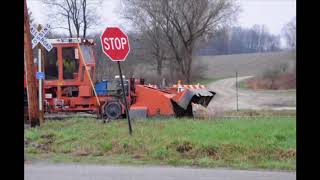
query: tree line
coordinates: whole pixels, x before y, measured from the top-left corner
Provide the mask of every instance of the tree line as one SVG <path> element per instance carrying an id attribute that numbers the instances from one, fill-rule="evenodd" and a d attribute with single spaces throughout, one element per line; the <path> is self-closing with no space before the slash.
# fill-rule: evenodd
<path id="1" fill-rule="evenodd" d="M 239 6 L 236 0 L 161 0 L 155 1 L 151 0 L 121 0 L 122 6 L 121 14 L 122 18 L 126 19 L 136 31 L 129 33 L 129 40 L 132 48 L 127 60 L 124 64 L 128 76 L 134 76 L 132 64 L 146 64 L 153 68 L 159 81 L 170 74 L 169 78 L 173 80 L 182 78 L 186 83 L 190 83 L 198 71 L 193 61 L 193 56 L 202 55 L 211 55 L 245 53 L 273 51 L 280 51 L 280 36 L 272 35 L 264 25 L 256 25 L 251 28 L 233 27 L 232 24 L 236 19 L 239 12 Z M 99 19 L 94 9 L 103 1 L 99 0 L 42 0 L 51 10 L 52 20 L 51 24 L 55 27 L 67 30 L 68 35 L 49 34 L 49 36 L 93 38 L 97 41 L 96 52 L 98 60 L 98 67 L 102 70 L 98 72 L 98 77 L 102 78 L 115 74 L 113 65 L 107 61 L 103 60 L 108 58 L 101 52 L 100 37 L 100 33 L 88 35 L 88 29 L 94 28 Z M 293 39 L 292 34 L 293 28 L 284 28 L 285 37 Z"/>
<path id="2" fill-rule="evenodd" d="M 280 42 L 280 36 L 269 33 L 265 25 L 255 25 L 251 28 L 233 27 L 227 29 L 223 29 L 218 32 L 210 39 L 203 46 L 203 47 L 198 50 L 197 55 L 213 55 L 232 54 L 249 53 L 264 52 L 281 51 Z"/>

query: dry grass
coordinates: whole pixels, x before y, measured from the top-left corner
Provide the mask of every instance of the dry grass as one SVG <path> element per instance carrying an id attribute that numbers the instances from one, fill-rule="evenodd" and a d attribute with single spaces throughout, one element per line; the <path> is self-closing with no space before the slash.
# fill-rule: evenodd
<path id="1" fill-rule="evenodd" d="M 221 107 L 214 107 L 214 108 L 209 106 L 207 107 L 206 108 L 200 105 L 196 104 L 194 104 L 193 107 L 193 113 L 195 118 L 208 119 L 213 119 L 222 118 L 224 115 L 225 110 Z"/>
<path id="2" fill-rule="evenodd" d="M 244 81 L 245 87 L 248 88 L 256 90 L 261 89 L 280 90 L 295 89 L 296 87 L 296 77 L 294 73 L 284 73 L 280 74 L 275 77 L 270 78 L 268 77 L 254 77 Z"/>
<path id="3" fill-rule="evenodd" d="M 272 52 L 270 53 L 260 53 L 240 54 L 230 55 L 208 56 L 198 56 L 194 57 L 194 63 L 200 62 L 202 64 L 206 64 L 207 68 L 204 73 L 206 78 L 221 77 L 234 77 L 237 70 L 239 76 L 257 75 L 266 70 L 272 67 L 286 63 L 289 63 L 289 68 L 291 68 L 295 62 L 294 58 L 290 52 Z"/>
<path id="4" fill-rule="evenodd" d="M 241 110 L 237 111 L 236 110 L 232 111 L 226 111 L 224 112 L 224 116 L 237 116 L 242 117 L 240 116 L 247 117 L 266 117 L 273 118 L 281 116 L 281 117 L 292 116 L 292 117 L 296 116 L 296 110 Z"/>

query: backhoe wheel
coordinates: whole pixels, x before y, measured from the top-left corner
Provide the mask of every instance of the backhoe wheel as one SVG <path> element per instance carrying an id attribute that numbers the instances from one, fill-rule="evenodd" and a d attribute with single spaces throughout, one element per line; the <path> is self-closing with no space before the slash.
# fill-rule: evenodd
<path id="1" fill-rule="evenodd" d="M 106 118 L 113 119 L 118 119 L 121 115 L 121 105 L 117 102 L 112 102 L 108 103 L 107 105 L 105 105 L 104 109 L 105 115 L 108 117 Z"/>

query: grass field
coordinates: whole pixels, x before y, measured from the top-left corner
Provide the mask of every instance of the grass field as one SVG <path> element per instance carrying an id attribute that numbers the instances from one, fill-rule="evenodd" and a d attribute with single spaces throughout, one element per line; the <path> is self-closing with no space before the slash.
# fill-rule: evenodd
<path id="1" fill-rule="evenodd" d="M 271 52 L 259 53 L 237 54 L 228 55 L 206 56 L 193 56 L 193 74 L 201 74 L 202 80 L 198 81 L 193 81 L 194 84 L 198 83 L 207 85 L 211 80 L 219 80 L 219 79 L 235 77 L 237 70 L 238 72 L 238 76 L 245 76 L 252 75 L 254 76 L 262 73 L 266 70 L 282 64 L 287 62 L 291 69 L 295 62 L 295 58 L 291 52 L 284 52 Z M 137 77 L 144 77 L 147 83 L 153 83 L 152 79 L 153 81 L 159 77 L 156 73 L 155 67 L 144 63 L 135 65 L 134 75 Z M 171 71 L 167 68 L 163 68 L 163 75 L 169 75 Z"/>
<path id="2" fill-rule="evenodd" d="M 207 56 L 194 56 L 194 64 L 200 63 L 206 67 L 203 71 L 206 78 L 222 77 L 235 77 L 237 70 L 239 76 L 257 75 L 260 74 L 266 70 L 272 68 L 276 66 L 284 63 L 288 63 L 291 69 L 295 61 L 294 56 L 289 52 L 269 52 L 265 53 L 257 53 L 239 54 L 229 55 Z"/>
<path id="3" fill-rule="evenodd" d="M 243 169 L 259 168 L 276 169 L 295 170 L 296 166 L 296 129 L 295 118 L 254 118 L 227 120 L 223 119 L 209 120 L 177 119 L 157 120 L 134 121 L 134 130 L 132 138 L 128 134 L 128 129 L 126 121 L 122 120 L 104 124 L 98 122 L 94 119 L 82 118 L 84 119 L 70 119 L 62 121 L 48 121 L 42 128 L 30 128 L 25 130 L 25 151 L 27 160 L 35 160 L 39 159 L 57 162 L 65 162 L 104 163 L 139 164 L 155 164 L 178 165 L 196 166 L 205 167 L 231 167 Z"/>

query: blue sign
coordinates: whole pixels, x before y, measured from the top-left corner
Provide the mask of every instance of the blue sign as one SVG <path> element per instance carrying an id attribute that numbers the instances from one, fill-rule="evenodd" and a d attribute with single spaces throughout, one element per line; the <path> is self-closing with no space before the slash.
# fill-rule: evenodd
<path id="1" fill-rule="evenodd" d="M 37 80 L 44 79 L 45 75 L 44 72 L 37 72 L 36 74 L 36 78 L 39 79 Z"/>

